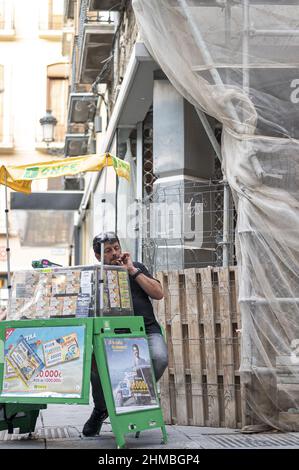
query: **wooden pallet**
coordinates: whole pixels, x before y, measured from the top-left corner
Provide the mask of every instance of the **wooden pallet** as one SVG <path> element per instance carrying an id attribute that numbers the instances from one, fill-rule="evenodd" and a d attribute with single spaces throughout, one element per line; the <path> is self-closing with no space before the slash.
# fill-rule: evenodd
<path id="1" fill-rule="evenodd" d="M 299 432 L 299 413 L 280 412 L 279 415 L 279 423 L 282 428 L 289 432 Z"/>
<path id="2" fill-rule="evenodd" d="M 156 314 L 165 331 L 169 355 L 169 366 L 161 380 L 161 398 L 165 421 L 172 424 L 238 428 L 242 426 L 241 392 L 239 368 L 240 364 L 240 336 L 237 331 L 241 329 L 236 278 L 237 272 L 236 267 L 224 268 L 216 268 L 208 267 L 199 269 L 195 268 L 171 272 L 162 272 L 157 275 L 164 289 L 164 300 L 155 302 Z"/>

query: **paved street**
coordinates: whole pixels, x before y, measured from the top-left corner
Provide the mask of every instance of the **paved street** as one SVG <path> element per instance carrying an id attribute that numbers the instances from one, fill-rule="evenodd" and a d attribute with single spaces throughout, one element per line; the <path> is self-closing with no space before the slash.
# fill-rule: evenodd
<path id="1" fill-rule="evenodd" d="M 0 432 L 0 449 L 105 449 L 115 449 L 115 442 L 109 420 L 103 425 L 101 436 L 93 438 L 84 438 L 81 433 L 83 425 L 92 410 L 92 406 L 49 405 L 47 409 L 41 411 L 38 421 L 35 435 L 29 440 L 27 435 L 8 435 L 6 431 Z M 279 433 L 275 432 L 255 434 L 243 434 L 238 430 L 219 428 L 184 426 L 167 426 L 169 440 L 167 445 L 161 444 L 161 431 L 157 429 L 142 432 L 140 438 L 136 439 L 133 435 L 126 438 L 127 448 L 136 449 L 299 449 L 299 433 Z"/>

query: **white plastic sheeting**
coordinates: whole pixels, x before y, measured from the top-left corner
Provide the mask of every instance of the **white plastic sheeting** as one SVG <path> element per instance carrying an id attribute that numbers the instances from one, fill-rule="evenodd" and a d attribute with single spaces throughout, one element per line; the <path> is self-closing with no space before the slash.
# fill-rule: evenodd
<path id="1" fill-rule="evenodd" d="M 136 212 L 137 208 L 136 201 L 136 165 L 132 155 L 130 138 L 128 139 L 126 144 L 127 148 L 124 160 L 130 164 L 130 182 L 129 182 L 123 178 L 119 178 L 118 191 L 117 227 L 117 233 L 121 243 L 122 251 L 128 251 L 133 255 L 133 259 L 136 259 Z"/>
<path id="2" fill-rule="evenodd" d="M 143 40 L 153 56 L 177 90 L 196 107 L 213 116 L 223 123 L 223 138 L 222 143 L 223 171 L 232 189 L 238 212 L 237 239 L 240 290 L 239 295 L 242 318 L 242 345 L 241 378 L 244 389 L 246 423 L 251 425 L 263 423 L 282 430 L 299 429 L 299 235 L 299 0 L 132 0 Z"/>

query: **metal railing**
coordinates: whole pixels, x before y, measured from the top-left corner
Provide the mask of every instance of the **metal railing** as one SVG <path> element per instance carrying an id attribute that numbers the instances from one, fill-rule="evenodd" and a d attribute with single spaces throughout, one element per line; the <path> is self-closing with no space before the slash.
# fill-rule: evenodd
<path id="1" fill-rule="evenodd" d="M 77 71 L 77 60 L 78 42 L 78 38 L 76 35 L 74 38 L 72 54 L 72 69 L 71 86 L 71 90 L 70 90 L 72 93 L 77 91 L 77 75 L 76 77 Z"/>
<path id="2" fill-rule="evenodd" d="M 78 35 L 78 46 L 79 50 L 81 49 L 83 42 L 84 31 L 84 27 L 86 20 L 88 8 L 88 0 L 82 0 L 80 6 L 79 20 Z"/>
<path id="3" fill-rule="evenodd" d="M 112 24 L 115 22 L 111 18 L 108 12 L 108 16 L 102 12 L 90 12 L 88 9 L 88 0 L 82 0 L 80 7 L 79 21 L 78 36 L 78 46 L 80 51 L 83 43 L 84 31 L 84 26 L 87 24 Z"/>
<path id="4" fill-rule="evenodd" d="M 170 187 L 160 187 L 151 194 L 147 196 L 143 202 L 144 206 L 144 213 L 142 233 L 144 260 L 148 266 L 153 266 L 155 272 L 164 270 L 169 271 L 191 267 L 219 266 L 236 264 L 235 253 L 235 236 L 236 214 L 231 196 L 229 193 L 229 208 L 225 207 L 225 199 L 227 192 L 224 182 L 218 181 L 203 185 L 201 182 L 185 181 L 183 185 L 179 183 Z"/>

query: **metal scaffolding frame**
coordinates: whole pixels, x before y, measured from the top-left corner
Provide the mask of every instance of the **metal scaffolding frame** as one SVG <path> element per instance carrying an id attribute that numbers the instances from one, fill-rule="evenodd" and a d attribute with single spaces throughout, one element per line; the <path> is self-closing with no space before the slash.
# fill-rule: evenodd
<path id="1" fill-rule="evenodd" d="M 250 87 L 250 65 L 248 60 L 250 49 L 250 39 L 258 36 L 269 37 L 283 37 L 291 35 L 299 36 L 299 31 L 291 29 L 287 30 L 271 29 L 256 29 L 250 26 L 250 6 L 255 4 L 276 5 L 281 5 L 282 1 L 245 0 L 238 2 L 231 0 L 218 1 L 214 6 L 225 8 L 226 40 L 228 44 L 230 37 L 231 6 L 238 3 L 242 5 L 243 30 L 242 31 L 242 84 L 243 92 L 248 96 Z M 214 84 L 219 86 L 220 90 L 224 85 L 211 57 L 207 47 L 190 11 L 186 0 L 178 0 L 178 3 L 182 10 L 190 25 L 191 32 L 203 58 L 209 66 L 208 70 L 210 73 Z M 260 307 L 264 306 L 269 309 L 284 305 L 298 306 L 299 300 L 297 297 L 284 297 L 279 294 L 270 298 L 262 297 L 258 297 L 253 293 L 247 297 L 243 297 L 239 299 L 240 304 L 246 309 L 251 310 L 257 314 Z M 244 335 L 243 339 L 246 344 L 246 349 L 249 354 L 246 360 L 244 359 L 245 368 L 249 365 L 249 371 L 253 374 L 251 367 L 263 369 L 263 363 L 259 363 L 257 348 L 254 344 L 250 335 Z M 246 157 L 251 159 L 252 166 L 259 181 L 267 175 L 262 168 L 256 156 L 251 156 L 249 150 Z M 223 220 L 223 241 L 225 241 L 227 234 L 226 225 L 229 212 L 224 207 Z M 230 117 L 234 118 L 236 114 L 233 104 L 229 101 L 227 110 Z M 219 158 L 219 153 L 213 144 L 213 140 L 211 137 L 212 130 L 205 126 L 206 132 Z M 224 242 L 223 251 L 223 265 L 226 266 L 225 247 L 227 246 Z M 291 5 L 295 4 L 294 0 L 291 1 L 285 0 L 282 5 Z M 252 388 L 251 393 L 257 393 L 254 386 L 251 384 Z M 249 141 L 245 144 L 248 151 L 250 145 Z M 244 327 L 246 330 L 246 314 L 244 320 Z M 250 234 L 254 238 L 255 234 L 253 230 Z M 277 178 L 280 175 L 270 175 Z M 203 122 L 203 117 L 199 114 L 199 116 Z M 290 69 L 295 67 L 290 64 Z"/>
<path id="2" fill-rule="evenodd" d="M 242 66 L 243 84 L 243 89 L 248 95 L 250 83 L 248 58 L 250 38 L 258 35 L 271 36 L 285 36 L 294 33 L 299 36 L 299 31 L 287 30 L 271 30 L 255 29 L 250 27 L 250 6 L 254 4 L 276 4 L 280 5 L 282 1 L 252 0 L 243 0 L 239 2 L 235 0 L 217 0 L 213 2 L 209 1 L 202 1 L 191 5 L 200 7 L 205 6 L 221 8 L 225 8 L 226 43 L 229 44 L 231 37 L 230 33 L 231 19 L 231 7 L 239 3 L 242 4 L 243 10 Z M 187 0 L 177 0 L 178 3 L 190 25 L 192 35 L 199 49 L 204 60 L 209 67 L 208 70 L 215 84 L 225 91 L 225 87 L 221 77 L 215 65 L 212 57 L 198 27 L 195 22 Z M 224 178 L 224 197 L 223 220 L 223 266 L 228 266 L 229 258 L 228 254 L 229 244 L 229 229 L 230 223 L 228 219 L 231 213 L 231 209 L 229 205 L 229 186 Z M 218 158 L 222 163 L 221 149 L 216 139 L 212 128 L 203 111 L 197 108 L 196 111 L 206 132 Z M 250 155 L 252 165 L 259 180 L 266 175 L 255 155 Z M 242 127 L 238 123 L 239 119 L 238 114 L 232 102 L 228 100 L 227 105 L 227 109 L 231 117 L 237 124 L 237 130 L 242 131 Z M 293 5 L 295 0 L 285 0 L 284 5 Z"/>

